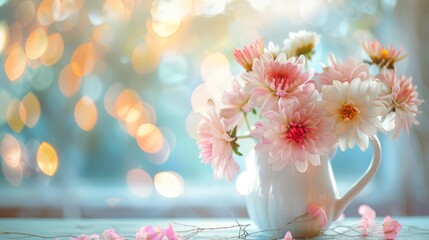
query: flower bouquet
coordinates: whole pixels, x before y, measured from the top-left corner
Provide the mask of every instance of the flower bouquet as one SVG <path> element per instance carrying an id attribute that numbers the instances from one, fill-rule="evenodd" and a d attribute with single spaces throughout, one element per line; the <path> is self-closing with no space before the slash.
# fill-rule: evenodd
<path id="1" fill-rule="evenodd" d="M 331 155 L 338 146 L 343 151 L 354 148 L 356 143 L 363 152 L 368 148 L 370 140 L 374 140 L 379 131 L 384 132 L 393 131 L 392 138 L 396 138 L 403 128 L 408 132 L 413 124 L 418 124 L 416 117 L 421 101 L 411 78 L 397 73 L 395 64 L 406 57 L 403 51 L 381 45 L 378 40 L 361 44 L 370 59 L 359 61 L 349 57 L 345 61 L 337 60 L 333 54 L 328 55 L 328 65 L 322 65 L 323 71 L 318 73 L 308 67 L 307 62 L 311 60 L 320 37 L 314 32 L 301 31 L 297 33 L 290 33 L 282 48 L 269 41 L 267 48 L 263 38 L 242 49 L 236 49 L 233 54 L 234 58 L 246 71 L 235 77 L 222 96 L 222 106 L 215 106 L 213 101 L 209 100 L 207 111 L 197 129 L 202 162 L 212 166 L 215 178 L 225 178 L 231 182 L 239 171 L 239 166 L 234 159 L 234 155 L 241 155 L 239 142 L 244 138 L 252 138 L 256 140 L 255 150 L 257 163 L 265 165 L 257 167 L 259 174 L 258 184 L 269 178 L 271 182 L 266 196 L 262 196 L 263 186 L 254 197 L 259 198 L 269 198 L 277 194 L 273 185 L 275 181 L 283 183 L 282 187 L 295 192 L 294 188 L 290 188 L 283 186 L 294 177 L 305 178 L 314 173 L 318 167 L 328 164 Z M 307 204 L 315 204 L 321 206 L 326 213 L 330 223 L 338 214 L 336 207 L 329 207 L 326 198 L 316 197 L 299 209 L 304 215 Z M 282 228 L 290 222 L 273 218 L 270 222 L 280 222 L 273 227 Z M 308 180 L 302 179 L 293 182 L 299 185 Z M 249 115 L 256 115 L 256 121 L 250 121 Z M 307 186 L 302 186 L 306 192 L 313 191 Z M 352 194 L 356 195 L 365 184 Z M 375 74 L 369 71 L 378 70 Z M 335 193 L 331 198 L 337 198 Z"/>

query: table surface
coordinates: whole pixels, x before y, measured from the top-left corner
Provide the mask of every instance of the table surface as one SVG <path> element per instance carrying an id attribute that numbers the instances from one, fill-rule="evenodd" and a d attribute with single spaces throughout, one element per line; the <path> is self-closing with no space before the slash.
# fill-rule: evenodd
<path id="1" fill-rule="evenodd" d="M 42 239 L 40 237 L 58 239 L 67 239 L 71 236 L 89 235 L 94 233 L 100 234 L 106 229 L 113 228 L 127 239 L 133 239 L 138 228 L 149 225 L 154 226 L 167 227 L 169 223 L 173 223 L 174 230 L 184 237 L 197 232 L 197 228 L 204 229 L 190 239 L 245 239 L 263 239 L 269 239 L 270 237 L 262 235 L 249 219 L 244 218 L 236 219 L 201 219 L 197 218 L 175 219 L 159 219 L 155 218 L 153 219 L 0 219 L 0 239 Z M 395 217 L 402 225 L 402 229 L 397 239 L 429 239 L 429 217 Z M 361 235 L 357 228 L 359 222 L 359 218 L 347 218 L 336 222 L 327 230 L 321 235 L 312 239 L 362 239 Z M 381 227 L 382 219 L 377 219 L 378 224 L 376 229 L 370 236 L 364 239 L 384 239 Z M 16 232 L 29 234 L 34 235 L 29 237 Z M 243 229 L 246 225 L 245 232 L 240 230 L 240 224 Z"/>

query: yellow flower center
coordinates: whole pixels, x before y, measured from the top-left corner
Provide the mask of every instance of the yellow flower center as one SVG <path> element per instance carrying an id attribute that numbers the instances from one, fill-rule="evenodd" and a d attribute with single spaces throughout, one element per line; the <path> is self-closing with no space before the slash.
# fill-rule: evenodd
<path id="1" fill-rule="evenodd" d="M 386 49 L 382 49 L 380 55 L 382 56 L 380 57 L 386 59 L 388 57 L 389 51 Z"/>
<path id="2" fill-rule="evenodd" d="M 352 120 L 359 112 L 359 110 L 357 108 L 350 104 L 346 104 L 348 105 L 344 105 L 339 111 L 343 120 L 348 121 Z"/>
<path id="3" fill-rule="evenodd" d="M 298 58 L 300 55 L 304 55 L 307 59 L 311 59 L 311 56 L 314 52 L 313 53 L 314 45 L 311 43 L 300 47 L 296 49 L 295 54 Z M 293 57 L 291 56 L 286 56 L 289 57 Z"/>

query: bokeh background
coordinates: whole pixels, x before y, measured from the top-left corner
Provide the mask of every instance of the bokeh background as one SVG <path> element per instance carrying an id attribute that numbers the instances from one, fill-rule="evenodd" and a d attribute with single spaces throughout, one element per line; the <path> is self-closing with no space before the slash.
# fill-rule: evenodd
<path id="1" fill-rule="evenodd" d="M 428 97 L 429 53 L 429 1 L 363 0 L 289 0 L 141 0 L 0 0 L 0 143 L 1 163 L 0 186 L 0 217 L 247 217 L 245 205 L 246 182 L 245 157 L 238 158 L 243 173 L 231 183 L 213 180 L 211 167 L 200 163 L 194 132 L 199 118 L 197 113 L 203 109 L 208 98 L 218 98 L 229 81 L 244 70 L 232 59 L 233 48 L 240 48 L 262 36 L 280 45 L 290 32 L 304 29 L 319 32 L 321 39 L 310 65 L 319 72 L 328 52 L 334 52 L 340 60 L 347 57 L 366 58 L 360 46 L 363 41 L 377 38 L 384 44 L 403 48 L 410 56 L 397 65 L 399 73 L 412 75 L 422 100 Z M 369 204 L 381 215 L 429 215 L 429 125 L 428 106 L 423 102 L 418 120 L 421 124 L 393 141 L 388 136 L 380 135 L 383 149 L 382 164 L 376 176 L 345 212 L 348 217 L 357 214 L 357 206 L 363 203 Z M 346 190 L 367 168 L 372 150 L 362 153 L 358 149 L 338 154 L 332 161 L 340 193 Z M 243 145 L 245 154 L 253 147 L 250 142 Z"/>

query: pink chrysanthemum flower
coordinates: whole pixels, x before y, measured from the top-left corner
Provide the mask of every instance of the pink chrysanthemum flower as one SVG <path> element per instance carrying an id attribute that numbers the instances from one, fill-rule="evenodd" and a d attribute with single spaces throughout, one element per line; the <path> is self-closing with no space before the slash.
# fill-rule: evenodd
<path id="1" fill-rule="evenodd" d="M 362 80 L 357 78 L 350 82 L 344 82 L 334 81 L 332 85 L 324 85 L 322 88 L 322 96 L 325 108 L 328 112 L 331 118 L 336 121 L 335 132 L 337 136 L 340 149 L 344 152 L 347 148 L 353 148 L 356 141 L 363 152 L 368 146 L 369 142 L 369 138 L 376 134 L 381 127 L 381 123 L 378 117 L 383 115 L 386 110 L 384 101 L 378 98 L 383 89 L 383 84 L 378 81 L 372 80 Z"/>
<path id="2" fill-rule="evenodd" d="M 253 63 L 255 58 L 259 58 L 264 52 L 264 48 L 265 42 L 264 38 L 260 38 L 253 43 L 249 46 L 245 46 L 242 50 L 236 49 L 234 50 L 233 55 L 234 59 L 242 66 L 247 70 L 245 71 L 251 71 L 252 69 Z"/>
<path id="3" fill-rule="evenodd" d="M 200 150 L 200 157 L 205 164 L 211 164 L 214 170 L 214 176 L 216 179 L 225 178 L 230 181 L 236 176 L 239 170 L 239 166 L 233 158 L 233 148 L 236 143 L 236 138 L 231 137 L 232 130 L 228 125 L 226 119 L 220 117 L 215 107 L 213 102 L 209 100 L 208 115 L 203 117 L 202 121 L 197 128 L 197 132 L 200 139 L 198 142 Z"/>
<path id="4" fill-rule="evenodd" d="M 220 116 L 226 119 L 229 126 L 234 126 L 239 125 L 243 122 L 244 118 L 244 114 L 246 114 L 251 111 L 252 111 L 252 107 L 248 103 L 250 97 L 250 93 L 243 91 L 242 87 L 238 79 L 234 79 L 231 86 L 231 89 L 228 89 L 224 92 L 222 100 L 224 105 L 220 111 Z"/>
<path id="5" fill-rule="evenodd" d="M 328 58 L 328 66 L 323 66 L 323 72 L 315 75 L 319 81 L 316 81 L 316 86 L 318 90 L 322 90 L 321 89 L 323 85 L 332 85 L 333 81 L 336 80 L 340 82 L 351 82 L 354 78 L 367 79 L 371 77 L 368 66 L 361 62 L 358 62 L 352 58 L 348 58 L 344 64 L 342 61 L 337 61 L 335 57 L 332 53 L 329 53 Z"/>
<path id="6" fill-rule="evenodd" d="M 412 85 L 412 78 L 403 75 L 397 79 L 396 75 L 396 71 L 387 69 L 384 73 L 379 75 L 378 78 L 387 86 L 389 106 L 388 109 L 389 113 L 384 124 L 388 130 L 393 127 L 393 132 L 392 139 L 396 138 L 400 134 L 401 130 L 405 128 L 408 133 L 413 124 L 419 124 L 419 122 L 415 119 L 418 112 L 418 107 L 423 101 L 417 98 L 419 93 L 416 90 L 417 85 Z"/>
<path id="7" fill-rule="evenodd" d="M 390 216 L 386 216 L 386 217 L 383 221 L 383 232 L 386 238 L 387 239 L 391 240 L 396 238 L 401 229 L 402 226 L 401 225 L 397 220 L 393 220 Z"/>
<path id="8" fill-rule="evenodd" d="M 289 163 L 293 163 L 299 172 L 305 172 L 308 166 L 308 162 L 315 166 L 320 165 L 321 157 L 327 155 L 332 147 L 335 145 L 335 139 L 332 134 L 334 126 L 334 121 L 328 118 L 317 100 L 317 90 L 314 90 L 310 95 L 301 97 L 299 102 L 295 101 L 291 102 L 288 106 L 282 108 L 278 111 L 269 111 L 264 114 L 265 121 L 256 123 L 256 129 L 252 131 L 252 135 L 261 139 L 259 144 L 255 145 L 255 150 L 269 152 L 270 157 L 268 161 L 272 166 L 273 170 L 279 170 Z"/>
<path id="9" fill-rule="evenodd" d="M 362 45 L 364 49 L 370 58 L 373 64 L 377 64 L 380 68 L 385 67 L 389 69 L 393 69 L 394 68 L 394 64 L 405 58 L 408 55 L 402 54 L 402 49 L 397 50 L 392 46 L 389 48 L 387 48 L 381 44 L 378 40 L 373 40 L 375 41 L 369 41 L 365 43 Z"/>
<path id="10" fill-rule="evenodd" d="M 269 110 L 277 106 L 277 103 L 283 105 L 292 100 L 298 100 L 299 94 L 307 94 L 314 89 L 314 85 L 312 81 L 310 81 L 314 74 L 312 70 L 304 71 L 305 59 L 302 55 L 299 59 L 291 58 L 287 59 L 285 53 L 280 53 L 275 60 L 271 54 L 265 54 L 259 59 L 255 59 L 253 70 L 242 75 L 242 78 L 245 82 L 244 90 L 251 93 L 251 96 L 249 100 L 249 105 L 254 107 L 257 106 L 263 111 Z"/>

